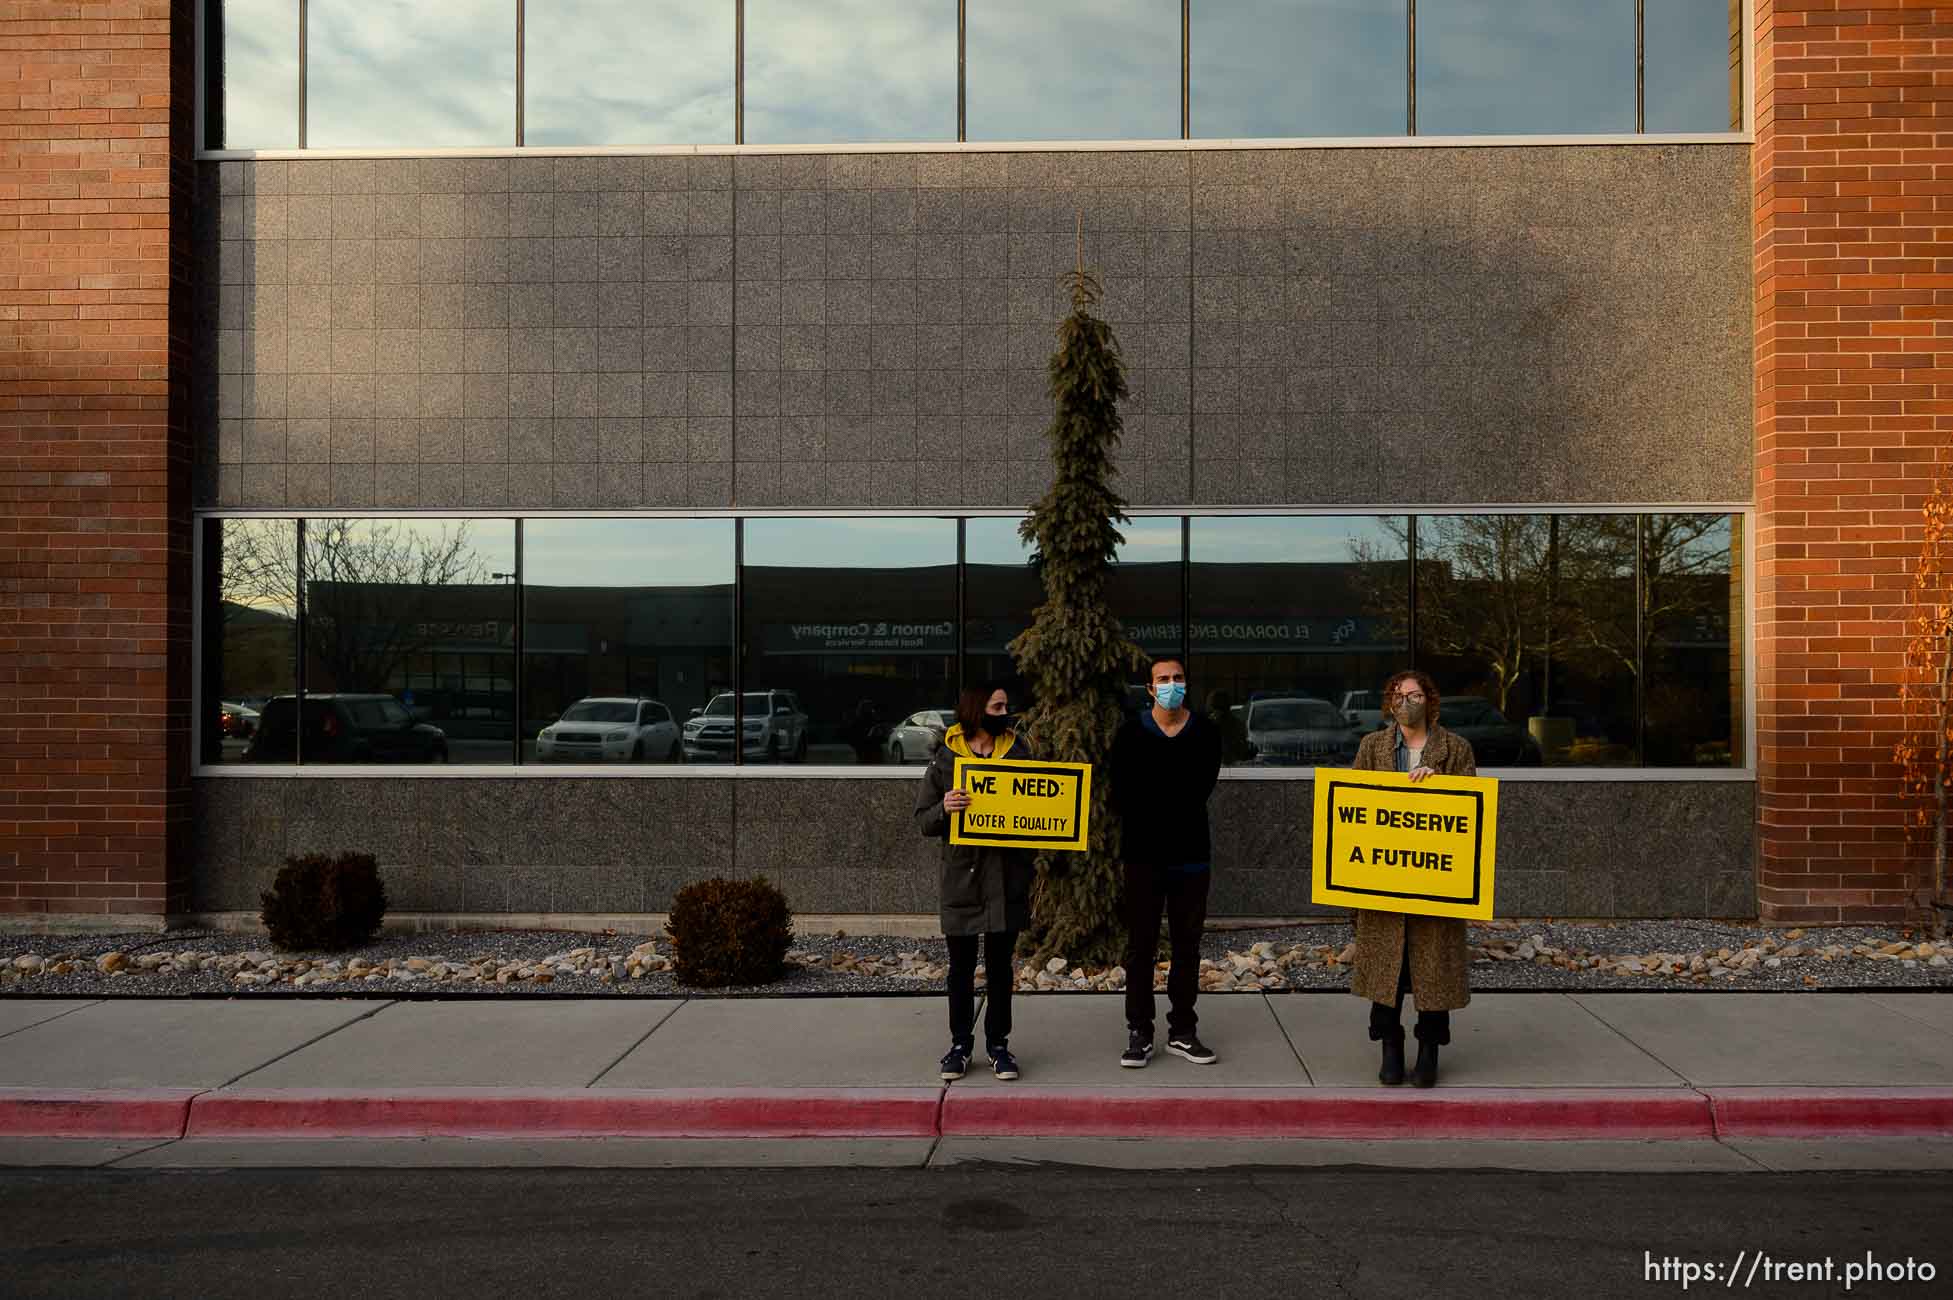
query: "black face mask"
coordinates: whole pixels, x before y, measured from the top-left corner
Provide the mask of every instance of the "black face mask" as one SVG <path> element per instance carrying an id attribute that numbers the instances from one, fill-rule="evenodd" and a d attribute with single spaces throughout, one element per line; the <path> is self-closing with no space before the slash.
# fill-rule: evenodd
<path id="1" fill-rule="evenodd" d="M 984 732 L 994 738 L 999 737 L 1014 729 L 1017 720 L 1014 714 L 995 715 L 986 713 L 981 717 L 981 725 Z"/>

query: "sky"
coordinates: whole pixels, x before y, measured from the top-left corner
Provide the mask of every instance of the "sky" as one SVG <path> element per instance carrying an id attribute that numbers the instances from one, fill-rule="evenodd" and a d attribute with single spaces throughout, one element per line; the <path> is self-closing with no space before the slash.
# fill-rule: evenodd
<path id="1" fill-rule="evenodd" d="M 512 145 L 515 119 L 515 0 L 308 0 L 308 135 L 312 147 L 430 147 Z M 543 146 L 727 143 L 734 137 L 735 0 L 527 0 L 525 142 Z M 956 87 L 956 0 L 746 0 L 746 136 L 752 144 L 954 140 Z M 968 0 L 967 113 L 970 140 L 1172 138 L 1179 136 L 1180 4 L 1175 0 Z M 1405 129 L 1406 0 L 1194 0 L 1189 48 L 1191 125 L 1197 138 L 1399 135 Z M 1631 132 L 1634 112 L 1634 0 L 1425 0 L 1417 10 L 1418 117 L 1420 134 Z M 1727 0 L 1646 0 L 1647 114 L 1649 130 L 1728 130 Z M 225 0 L 227 146 L 289 148 L 297 145 L 297 0 Z"/>

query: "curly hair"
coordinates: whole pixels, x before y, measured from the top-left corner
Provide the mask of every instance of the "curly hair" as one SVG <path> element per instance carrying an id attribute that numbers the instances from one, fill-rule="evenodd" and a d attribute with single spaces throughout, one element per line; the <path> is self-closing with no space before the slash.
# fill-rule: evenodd
<path id="1" fill-rule="evenodd" d="M 1423 671 L 1412 669 L 1397 672 L 1387 679 L 1382 689 L 1382 701 L 1384 714 L 1387 720 L 1391 715 L 1391 701 L 1402 682 L 1413 681 L 1426 697 L 1427 709 L 1427 720 L 1434 723 L 1439 719 L 1441 698 L 1440 693 L 1433 679 Z"/>

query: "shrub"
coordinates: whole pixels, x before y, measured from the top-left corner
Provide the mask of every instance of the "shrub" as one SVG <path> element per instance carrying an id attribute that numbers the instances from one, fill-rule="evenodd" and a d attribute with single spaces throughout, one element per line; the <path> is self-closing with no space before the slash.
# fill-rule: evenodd
<path id="1" fill-rule="evenodd" d="M 369 942 L 378 931 L 389 902 L 373 856 L 361 853 L 344 853 L 336 855 L 312 854 L 288 858 L 274 880 L 272 890 L 261 894 L 263 906 L 261 918 L 275 947 L 285 950 L 343 950 Z"/>
<path id="2" fill-rule="evenodd" d="M 762 877 L 749 881 L 715 878 L 687 885 L 675 894 L 666 928 L 672 942 L 675 973 L 679 983 L 699 987 L 766 984 L 781 979 L 792 934 L 792 913 L 782 892 Z"/>

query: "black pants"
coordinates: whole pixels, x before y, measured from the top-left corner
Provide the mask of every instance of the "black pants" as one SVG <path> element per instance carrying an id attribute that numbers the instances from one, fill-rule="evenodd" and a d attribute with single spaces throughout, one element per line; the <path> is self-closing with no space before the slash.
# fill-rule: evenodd
<path id="1" fill-rule="evenodd" d="M 1130 1028 L 1153 1034 L 1155 1003 L 1153 990 L 1162 908 L 1167 920 L 1171 956 L 1167 987 L 1169 1004 L 1168 1030 L 1171 1037 L 1193 1034 L 1198 1021 L 1195 1006 L 1199 985 L 1199 947 L 1205 920 L 1211 871 L 1188 872 L 1130 864 L 1125 865 L 1125 898 L 1129 939 L 1125 954 L 1126 1016 Z"/>
<path id="2" fill-rule="evenodd" d="M 1019 933 L 1015 931 L 999 931 L 983 935 L 986 984 L 985 1034 L 987 1047 L 1005 1047 L 1011 1031 L 1011 999 L 1014 983 L 1013 953 Z M 949 954 L 948 993 L 952 1043 L 973 1047 L 975 1014 L 974 978 L 980 937 L 974 935 L 945 936 Z"/>
<path id="3" fill-rule="evenodd" d="M 1371 1003 L 1369 1038 L 1374 1041 L 1402 1035 L 1401 1012 L 1404 995 L 1413 991 L 1410 970 L 1410 934 L 1406 926 L 1402 962 L 1395 1001 L 1391 1004 Z M 1420 1007 L 1414 1034 L 1417 1040 L 1443 1046 L 1450 1043 L 1450 1019 L 1448 1011 L 1426 1011 Z"/>

